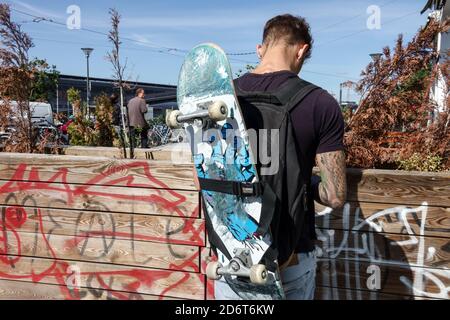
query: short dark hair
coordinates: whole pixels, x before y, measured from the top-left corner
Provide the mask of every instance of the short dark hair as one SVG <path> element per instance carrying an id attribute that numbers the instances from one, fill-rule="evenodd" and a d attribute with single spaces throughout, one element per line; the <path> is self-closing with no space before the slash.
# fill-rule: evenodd
<path id="1" fill-rule="evenodd" d="M 116 104 L 117 103 L 119 99 L 119 95 L 116 93 L 112 93 L 110 97 L 110 100 L 112 104 Z"/>
<path id="2" fill-rule="evenodd" d="M 268 45 L 275 44 L 281 39 L 285 40 L 288 45 L 293 45 L 302 42 L 310 46 L 305 58 L 305 60 L 310 58 L 312 53 L 313 38 L 312 38 L 310 26 L 303 17 L 298 16 L 294 16 L 290 14 L 285 14 L 276 16 L 267 22 L 264 28 L 263 39 L 263 44 Z"/>
<path id="3" fill-rule="evenodd" d="M 146 91 L 142 88 L 138 88 L 136 91 L 136 95 L 137 97 L 140 93 L 144 93 Z"/>

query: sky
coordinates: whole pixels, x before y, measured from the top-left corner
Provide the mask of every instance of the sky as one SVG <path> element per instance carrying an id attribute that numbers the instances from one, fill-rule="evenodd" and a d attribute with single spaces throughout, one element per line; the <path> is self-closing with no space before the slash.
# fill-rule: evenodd
<path id="1" fill-rule="evenodd" d="M 117 9 L 122 17 L 120 31 L 123 38 L 122 51 L 122 60 L 127 62 L 127 78 L 136 81 L 176 85 L 179 73 L 186 51 L 203 42 L 213 42 L 223 47 L 229 56 L 233 71 L 237 72 L 248 64 L 256 64 L 258 60 L 254 48 L 262 41 L 262 31 L 266 21 L 276 15 L 286 13 L 303 16 L 310 24 L 314 41 L 312 57 L 305 65 L 299 76 L 314 83 L 339 97 L 339 83 L 358 80 L 362 71 L 371 60 L 369 54 L 380 52 L 384 46 L 394 46 L 399 34 L 403 34 L 406 40 L 410 39 L 427 20 L 427 13 L 419 15 L 427 0 L 263 0 L 234 0 L 222 1 L 208 0 L 190 1 L 180 0 L 148 1 L 74 0 L 8 0 L 13 9 L 13 17 L 33 39 L 35 46 L 30 53 L 31 57 L 45 58 L 51 65 L 55 65 L 62 74 L 86 76 L 86 61 L 80 47 L 93 47 L 94 51 L 90 59 L 90 76 L 110 78 L 113 74 L 111 66 L 105 57 L 111 46 L 106 35 L 111 28 L 108 12 L 111 7 Z M 79 8 L 79 19 L 69 21 L 79 21 L 81 29 L 68 29 L 67 20 L 73 16 L 70 10 L 74 5 Z M 356 100 L 358 96 L 353 90 L 344 89 L 343 100 Z M 54 22 L 42 20 L 35 17 L 41 17 Z"/>

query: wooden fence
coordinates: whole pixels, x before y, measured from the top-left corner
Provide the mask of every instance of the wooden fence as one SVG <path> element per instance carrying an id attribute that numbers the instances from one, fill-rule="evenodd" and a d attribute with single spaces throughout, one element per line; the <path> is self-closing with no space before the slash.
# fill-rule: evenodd
<path id="1" fill-rule="evenodd" d="M 164 160 L 122 160 L 98 157 L 29 155 L 0 153 L 0 299 L 205 299 L 213 297 L 213 285 L 203 276 L 209 254 L 199 195 L 192 180 L 192 164 L 173 164 Z M 383 171 L 349 171 L 349 202 L 343 210 L 334 211 L 318 206 L 318 261 L 317 299 L 382 299 L 425 298 L 448 299 L 450 287 L 450 174 L 426 174 Z"/>
<path id="2" fill-rule="evenodd" d="M 449 299 L 450 283 L 450 173 L 413 173 L 378 170 L 348 170 L 348 202 L 343 210 L 332 210 L 316 205 L 319 260 L 316 299 L 345 299 L 349 300 L 364 299 Z"/>
<path id="3" fill-rule="evenodd" d="M 205 224 L 200 218 L 199 195 L 192 181 L 192 167 L 188 165 L 174 165 L 164 162 L 111 160 L 107 158 L 5 154 L 0 154 L 0 200 L 2 216 L 0 239 L 0 298 L 111 299 L 158 299 L 162 298 L 205 299 L 205 276 L 200 273 L 200 249 L 205 246 Z"/>

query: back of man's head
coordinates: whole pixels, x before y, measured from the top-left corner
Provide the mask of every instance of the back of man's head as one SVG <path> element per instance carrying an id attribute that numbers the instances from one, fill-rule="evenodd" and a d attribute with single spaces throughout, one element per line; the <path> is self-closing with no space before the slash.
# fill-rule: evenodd
<path id="1" fill-rule="evenodd" d="M 311 57 L 313 41 L 309 24 L 308 24 L 304 18 L 287 14 L 279 15 L 269 20 L 264 27 L 263 40 L 263 44 L 267 47 L 278 45 L 283 41 L 288 45 L 296 45 L 299 43 L 307 44 L 309 48 L 308 52 L 305 57 L 305 60 Z"/>
<path id="2" fill-rule="evenodd" d="M 145 93 L 144 89 L 142 88 L 138 88 L 136 91 L 136 96 L 140 96 L 140 95 Z"/>
<path id="3" fill-rule="evenodd" d="M 118 102 L 119 96 L 117 93 L 113 93 L 110 95 L 110 99 L 111 103 L 116 104 L 114 103 Z"/>

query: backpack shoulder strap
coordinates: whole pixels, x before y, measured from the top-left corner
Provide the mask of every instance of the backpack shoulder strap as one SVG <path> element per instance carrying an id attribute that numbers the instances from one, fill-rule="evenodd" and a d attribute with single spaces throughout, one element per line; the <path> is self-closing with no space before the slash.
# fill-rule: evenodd
<path id="1" fill-rule="evenodd" d="M 276 105 L 282 105 L 282 104 L 279 100 L 274 94 L 269 92 L 255 91 L 248 92 L 241 89 L 236 84 L 235 89 L 236 93 L 239 98 L 245 100 L 245 101 L 250 103 L 257 102 L 261 102 Z"/>
<path id="2" fill-rule="evenodd" d="M 288 112 L 292 111 L 308 94 L 315 90 L 319 89 L 321 88 L 311 83 L 301 79 L 297 77 L 292 78 L 281 88 L 278 91 L 275 95 L 281 104 L 285 106 Z"/>
<path id="3" fill-rule="evenodd" d="M 276 105 L 282 105 L 286 106 L 288 112 L 292 111 L 308 94 L 320 87 L 299 78 L 300 77 L 295 77 L 288 80 L 286 84 L 279 89 L 274 92 L 247 92 L 240 89 L 239 86 L 235 86 L 235 89 L 238 96 L 244 99 L 248 102 L 263 102 Z"/>

